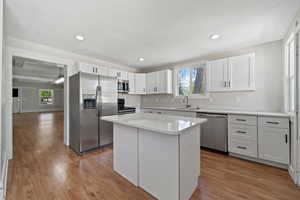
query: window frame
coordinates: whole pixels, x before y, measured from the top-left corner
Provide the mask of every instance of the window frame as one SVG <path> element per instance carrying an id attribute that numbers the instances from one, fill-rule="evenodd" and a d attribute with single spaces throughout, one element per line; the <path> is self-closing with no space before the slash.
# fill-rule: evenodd
<path id="1" fill-rule="evenodd" d="M 54 101 L 55 103 L 55 98 L 53 97 L 55 97 L 54 93 L 54 89 L 39 89 L 38 92 L 39 104 L 41 105 L 50 106 L 55 104 Z M 52 103 L 50 104 L 43 104 L 41 100 L 41 91 L 51 91 L 52 93 Z"/>
<path id="2" fill-rule="evenodd" d="M 204 94 L 191 94 L 187 96 L 191 99 L 209 99 L 209 93 L 207 89 L 208 78 L 207 75 L 207 68 L 206 63 L 192 63 L 194 64 L 182 65 L 174 68 L 174 76 L 173 74 L 174 82 L 174 94 L 175 98 L 182 98 L 185 96 L 183 95 L 179 95 L 179 71 L 183 69 L 187 69 L 202 68 L 204 69 L 204 74 L 205 90 Z M 190 77 L 190 81 L 192 80 Z"/>

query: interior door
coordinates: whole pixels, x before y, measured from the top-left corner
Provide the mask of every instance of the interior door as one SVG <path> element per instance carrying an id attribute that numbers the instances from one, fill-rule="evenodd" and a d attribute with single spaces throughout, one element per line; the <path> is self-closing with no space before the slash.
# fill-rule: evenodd
<path id="1" fill-rule="evenodd" d="M 209 79 L 208 90 L 213 91 L 222 91 L 226 89 L 227 88 L 228 74 L 228 60 L 226 59 L 219 59 L 221 60 L 217 60 L 209 62 L 208 63 L 208 77 Z"/>
<path id="2" fill-rule="evenodd" d="M 21 113 L 22 100 L 21 97 L 21 89 L 19 88 L 13 88 L 12 95 L 13 93 L 13 113 Z"/>

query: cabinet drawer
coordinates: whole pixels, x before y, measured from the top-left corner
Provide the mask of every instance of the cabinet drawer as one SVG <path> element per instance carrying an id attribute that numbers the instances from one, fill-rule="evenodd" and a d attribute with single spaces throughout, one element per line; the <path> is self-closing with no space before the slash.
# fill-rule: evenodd
<path id="1" fill-rule="evenodd" d="M 232 139 L 250 140 L 257 141 L 257 126 L 249 125 L 231 124 L 229 127 L 229 138 Z"/>
<path id="2" fill-rule="evenodd" d="M 276 128 L 281 128 L 288 129 L 289 127 L 289 118 L 270 117 L 259 117 L 258 120 L 259 126 L 271 127 Z"/>
<path id="3" fill-rule="evenodd" d="M 229 143 L 229 152 L 236 153 L 238 154 L 257 158 L 257 142 L 255 141 L 249 141 L 235 140 L 231 140 Z"/>
<path id="4" fill-rule="evenodd" d="M 256 116 L 242 115 L 229 115 L 229 121 L 232 123 L 241 124 L 256 125 L 257 123 L 257 118 Z"/>

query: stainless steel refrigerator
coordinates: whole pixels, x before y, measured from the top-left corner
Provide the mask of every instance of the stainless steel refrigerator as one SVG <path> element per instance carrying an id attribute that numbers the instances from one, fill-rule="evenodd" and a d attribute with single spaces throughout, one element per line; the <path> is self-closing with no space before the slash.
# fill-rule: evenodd
<path id="1" fill-rule="evenodd" d="M 102 121 L 101 116 L 117 115 L 117 79 L 115 78 L 89 74 L 79 72 L 69 78 L 70 104 L 70 147 L 79 155 L 99 148 L 111 144 L 113 140 L 113 123 Z"/>

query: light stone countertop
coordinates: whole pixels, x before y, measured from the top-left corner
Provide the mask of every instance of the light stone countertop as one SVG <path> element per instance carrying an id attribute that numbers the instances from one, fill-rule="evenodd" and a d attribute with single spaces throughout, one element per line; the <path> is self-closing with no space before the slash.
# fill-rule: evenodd
<path id="1" fill-rule="evenodd" d="M 177 135 L 184 133 L 184 130 L 201 124 L 206 122 L 208 119 L 200 118 L 193 118 L 177 116 L 144 113 L 140 112 L 140 113 L 129 114 L 123 115 L 117 115 L 107 116 L 101 117 L 102 120 L 111 122 L 127 126 L 138 128 L 166 134 Z"/>
<path id="2" fill-rule="evenodd" d="M 169 110 L 186 112 L 209 113 L 229 114 L 251 115 L 261 116 L 278 117 L 290 117 L 292 116 L 288 113 L 276 112 L 268 112 L 250 111 L 232 110 L 213 109 L 204 109 L 198 108 L 200 109 L 195 108 L 183 109 L 185 108 L 175 107 L 145 107 L 141 109 L 146 109 Z"/>

